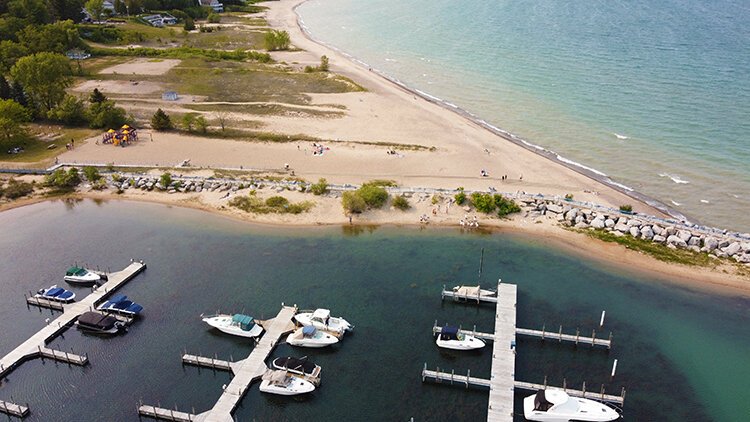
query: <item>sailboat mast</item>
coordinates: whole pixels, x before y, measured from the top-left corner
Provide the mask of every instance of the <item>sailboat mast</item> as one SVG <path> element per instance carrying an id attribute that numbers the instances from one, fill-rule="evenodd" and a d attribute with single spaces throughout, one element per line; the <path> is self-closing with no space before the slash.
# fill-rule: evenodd
<path id="1" fill-rule="evenodd" d="M 483 266 L 483 262 L 484 248 L 481 249 L 480 264 L 478 274 L 478 281 L 481 281 L 482 270 Z"/>

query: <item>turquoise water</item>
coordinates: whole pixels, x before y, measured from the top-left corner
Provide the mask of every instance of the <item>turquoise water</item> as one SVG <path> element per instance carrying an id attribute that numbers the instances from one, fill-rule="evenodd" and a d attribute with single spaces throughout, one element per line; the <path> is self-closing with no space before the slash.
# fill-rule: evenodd
<path id="1" fill-rule="evenodd" d="M 382 1 L 344 0 L 311 0 L 297 9 L 314 37 L 345 51 L 413 87 L 459 105 L 492 124 L 515 133 L 533 143 L 549 148 L 569 159 L 601 171 L 621 183 L 656 198 L 705 223 L 750 232 L 750 214 L 737 212 L 750 208 L 750 24 L 750 3 L 740 0 L 529 1 L 485 0 L 462 2 L 444 0 Z"/>
<path id="2" fill-rule="evenodd" d="M 489 376 L 491 348 L 467 354 L 439 351 L 429 333 L 434 321 L 477 326 L 478 330 L 492 331 L 494 309 L 440 302 L 439 289 L 458 280 L 476 281 L 479 251 L 485 247 L 484 284 L 490 286 L 497 275 L 518 284 L 518 325 L 530 328 L 565 326 L 568 333 L 597 327 L 601 310 L 607 309 L 604 333 L 614 332 L 614 348 L 608 352 L 519 338 L 516 375 L 522 381 L 559 383 L 580 386 L 584 379 L 591 390 L 604 383 L 610 393 L 627 387 L 626 418 L 637 421 L 745 421 L 750 411 L 750 395 L 746 387 L 750 374 L 746 353 L 750 348 L 750 300 L 693 291 L 606 267 L 549 247 L 543 239 L 497 234 L 462 233 L 454 229 L 380 228 L 272 228 L 246 224 L 196 211 L 151 204 L 82 202 L 76 203 L 44 203 L 0 213 L 0 353 L 7 353 L 43 325 L 50 312 L 26 307 L 22 294 L 61 280 L 61 272 L 71 263 L 84 261 L 114 270 L 124 267 L 132 257 L 145 259 L 149 268 L 121 290 L 146 308 L 143 318 L 125 335 L 104 340 L 71 330 L 51 344 L 56 348 L 90 354 L 91 364 L 84 369 L 35 360 L 25 363 L 0 382 L 0 399 L 31 404 L 31 421 L 135 421 L 138 401 L 200 412 L 212 406 L 230 375 L 180 365 L 182 351 L 235 359 L 250 353 L 249 342 L 215 333 L 198 320 L 201 313 L 244 310 L 262 319 L 276 314 L 282 301 L 306 308 L 327 306 L 356 325 L 355 333 L 329 350 L 295 350 L 283 344 L 272 355 L 305 354 L 323 367 L 323 384 L 313 395 L 295 400 L 263 395 L 253 386 L 236 412 L 237 420 L 278 421 L 404 421 L 483 420 L 486 416 L 488 392 L 422 383 L 419 376 L 423 363 L 485 377 Z M 609 380 L 613 359 L 619 359 L 617 376 Z M 522 391 L 516 398 L 516 411 L 521 412 Z M 83 295 L 86 289 L 72 288 Z"/>

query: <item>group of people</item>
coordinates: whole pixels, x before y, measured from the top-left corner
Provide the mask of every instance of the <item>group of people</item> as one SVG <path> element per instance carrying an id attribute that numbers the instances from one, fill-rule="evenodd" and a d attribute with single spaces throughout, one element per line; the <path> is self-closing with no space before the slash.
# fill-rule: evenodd
<path id="1" fill-rule="evenodd" d="M 312 155 L 314 156 L 323 155 L 324 151 L 329 150 L 331 149 L 327 147 L 325 147 L 321 144 L 318 144 L 314 142 L 312 144 L 313 150 Z"/>
<path id="2" fill-rule="evenodd" d="M 461 227 L 479 227 L 478 219 L 476 215 L 470 217 L 469 215 L 465 214 L 463 219 L 460 220 L 459 223 Z"/>
<path id="3" fill-rule="evenodd" d="M 429 216 L 426 214 L 424 214 L 420 216 L 420 223 L 429 223 Z"/>

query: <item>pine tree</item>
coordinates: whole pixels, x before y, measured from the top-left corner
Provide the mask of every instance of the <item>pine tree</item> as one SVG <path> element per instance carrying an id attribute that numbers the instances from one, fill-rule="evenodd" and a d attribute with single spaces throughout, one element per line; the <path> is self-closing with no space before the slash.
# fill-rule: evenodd
<path id="1" fill-rule="evenodd" d="M 173 128 L 173 126 L 170 118 L 160 107 L 152 117 L 151 122 L 151 127 L 155 130 L 160 131 L 169 130 Z"/>
<path id="2" fill-rule="evenodd" d="M 95 88 L 92 93 L 91 93 L 89 98 L 89 102 L 93 104 L 96 103 L 102 103 L 107 100 L 107 97 L 96 88 Z"/>
<path id="3" fill-rule="evenodd" d="M 4 76 L 0 76 L 0 100 L 10 99 L 11 97 L 11 88 Z"/>
<path id="4" fill-rule="evenodd" d="M 10 94 L 10 98 L 25 107 L 28 107 L 29 103 L 28 98 L 23 88 L 19 82 L 14 81 L 11 87 Z"/>

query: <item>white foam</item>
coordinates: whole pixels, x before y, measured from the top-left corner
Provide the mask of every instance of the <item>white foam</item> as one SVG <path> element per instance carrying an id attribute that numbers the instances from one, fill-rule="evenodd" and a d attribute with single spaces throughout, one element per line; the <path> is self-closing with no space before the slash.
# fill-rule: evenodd
<path id="1" fill-rule="evenodd" d="M 673 200 L 670 200 L 671 203 L 676 206 L 681 206 L 682 204 L 677 202 Z"/>
<path id="2" fill-rule="evenodd" d="M 701 199 L 700 202 L 703 203 L 707 204 L 710 203 L 708 200 Z"/>
<path id="3" fill-rule="evenodd" d="M 622 140 L 629 139 L 629 137 L 624 135 L 621 135 L 617 133 L 613 133 L 614 136 L 618 139 Z"/>
<path id="4" fill-rule="evenodd" d="M 557 159 L 562 162 L 573 165 L 577 167 L 585 169 L 594 173 L 598 175 L 606 177 L 607 175 L 604 173 L 595 169 L 566 158 L 558 154 L 556 154 Z M 632 191 L 632 189 L 628 188 L 623 185 L 622 187 Z"/>
<path id="5" fill-rule="evenodd" d="M 680 179 L 679 176 L 674 176 L 667 173 L 659 173 L 660 178 L 661 177 L 667 177 L 677 184 L 687 184 L 691 183 L 689 181 Z"/>
<path id="6" fill-rule="evenodd" d="M 397 60 L 396 59 L 386 58 L 385 57 L 385 61 L 392 62 L 397 62 Z"/>
<path id="7" fill-rule="evenodd" d="M 630 192 L 634 191 L 633 189 L 623 184 L 616 182 L 615 182 L 609 178 L 608 179 L 607 177 L 606 182 L 610 184 L 621 188 Z"/>

